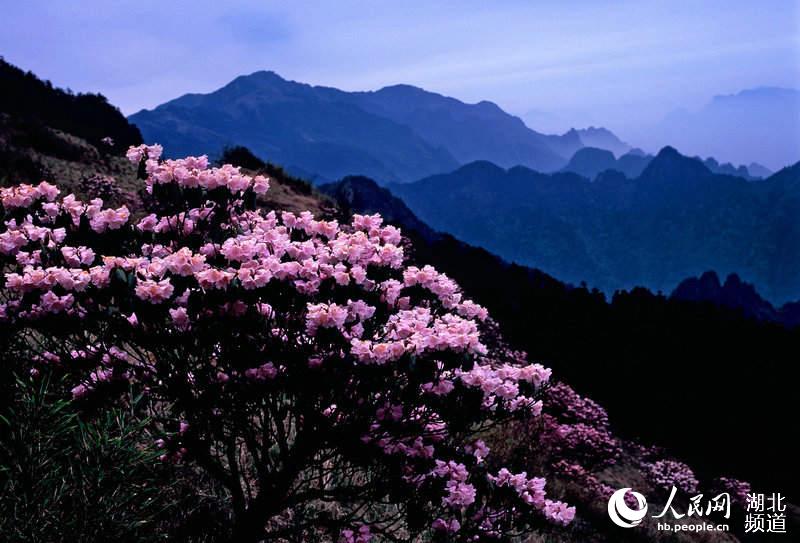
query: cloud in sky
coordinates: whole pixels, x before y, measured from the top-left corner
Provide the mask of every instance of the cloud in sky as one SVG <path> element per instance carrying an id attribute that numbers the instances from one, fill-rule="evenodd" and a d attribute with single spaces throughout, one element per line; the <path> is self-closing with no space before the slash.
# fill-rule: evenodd
<path id="1" fill-rule="evenodd" d="M 0 20 L 0 52 L 11 62 L 76 91 L 100 91 L 127 113 L 154 106 L 186 92 L 208 92 L 245 73 L 268 68 L 287 78 L 351 90 L 373 89 L 396 83 L 409 83 L 471 102 L 488 99 L 519 115 L 532 111 L 549 112 L 555 130 L 574 125 L 603 124 L 624 134 L 679 108 L 697 108 L 713 96 L 758 86 L 800 87 L 800 12 L 797 2 L 776 0 L 767 5 L 748 1 L 668 2 L 629 1 L 383 2 L 340 0 L 333 2 L 208 1 L 204 0 L 167 2 L 146 0 L 59 2 L 2 0 L 4 16 Z"/>

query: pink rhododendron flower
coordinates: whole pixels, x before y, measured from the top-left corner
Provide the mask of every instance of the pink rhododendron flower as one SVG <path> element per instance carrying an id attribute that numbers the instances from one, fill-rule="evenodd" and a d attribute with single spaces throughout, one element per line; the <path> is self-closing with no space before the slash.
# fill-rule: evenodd
<path id="1" fill-rule="evenodd" d="M 160 281 L 146 280 L 138 282 L 135 291 L 137 296 L 152 303 L 160 303 L 167 300 L 172 296 L 174 289 L 169 279 L 164 279 Z"/>

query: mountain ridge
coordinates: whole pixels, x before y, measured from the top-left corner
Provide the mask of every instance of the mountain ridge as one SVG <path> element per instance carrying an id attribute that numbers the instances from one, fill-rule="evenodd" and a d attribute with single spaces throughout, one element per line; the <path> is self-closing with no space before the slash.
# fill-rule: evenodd
<path id="1" fill-rule="evenodd" d="M 414 183 L 389 186 L 424 221 L 437 230 L 449 232 L 467 242 L 484 247 L 509 260 L 536 267 L 575 285 L 584 281 L 608 293 L 638 285 L 669 292 L 684 279 L 712 268 L 723 274 L 737 273 L 745 280 L 755 284 L 765 298 L 776 304 L 800 298 L 800 231 L 795 218 L 800 212 L 800 168 L 797 164 L 756 183 L 737 176 L 713 173 L 698 159 L 684 156 L 672 147 L 665 147 L 632 179 L 610 169 L 593 181 L 572 172 L 544 174 L 523 168 L 504 169 L 485 163 L 472 163 L 450 173 L 431 176 Z"/>
<path id="2" fill-rule="evenodd" d="M 472 104 L 415 86 L 403 84 L 385 86 L 378 90 L 350 92 L 288 80 L 272 71 L 262 70 L 238 77 L 212 92 L 186 94 L 150 109 L 144 109 L 129 116 L 149 142 L 159 141 L 174 155 L 206 153 L 217 157 L 226 145 L 245 145 L 260 156 L 324 179 L 363 174 L 382 182 L 405 182 L 452 169 L 463 163 L 484 159 L 509 167 L 521 164 L 541 171 L 555 171 L 583 144 L 577 132 L 560 135 L 542 134 L 526 126 L 520 118 L 506 112 L 495 103 L 485 100 Z"/>
<path id="3" fill-rule="evenodd" d="M 616 158 L 613 152 L 607 149 L 586 146 L 577 150 L 564 167 L 560 171 L 577 173 L 591 180 L 595 179 L 598 175 L 608 170 L 617 170 L 632 179 L 641 175 L 654 156 L 643 153 L 638 153 L 633 148 Z M 749 166 L 741 165 L 737 167 L 730 163 L 720 163 L 712 157 L 704 159 L 697 157 L 690 157 L 700 162 L 713 173 L 730 175 L 750 180 L 756 180 L 771 176 L 772 172 L 759 164 L 753 163 Z"/>

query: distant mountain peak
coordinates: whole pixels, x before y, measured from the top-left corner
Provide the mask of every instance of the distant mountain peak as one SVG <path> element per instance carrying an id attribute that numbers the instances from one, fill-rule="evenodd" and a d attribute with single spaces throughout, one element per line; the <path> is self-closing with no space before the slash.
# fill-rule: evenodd
<path id="1" fill-rule="evenodd" d="M 716 305 L 739 310 L 747 317 L 765 321 L 781 322 L 788 326 L 796 326 L 800 317 L 800 305 L 792 303 L 777 308 L 767 301 L 759 294 L 754 285 L 741 279 L 737 273 L 729 274 L 723 284 L 715 271 L 706 271 L 699 277 L 690 277 L 682 281 L 669 296 L 673 299 L 692 302 L 708 302 Z"/>
<path id="2" fill-rule="evenodd" d="M 382 93 L 412 94 L 436 94 L 414 85 L 401 83 L 399 84 L 394 84 L 386 86 L 371 92 Z"/>
<path id="3" fill-rule="evenodd" d="M 657 153 L 656 158 L 660 159 L 664 159 L 671 158 L 669 159 L 685 158 L 673 147 L 668 145 L 664 147 Z"/>
<path id="4" fill-rule="evenodd" d="M 252 78 L 264 78 L 286 80 L 277 73 L 277 72 L 270 70 L 258 70 L 253 73 L 245 75 L 239 77 Z"/>
<path id="5" fill-rule="evenodd" d="M 456 174 L 502 174 L 506 173 L 506 170 L 490 161 L 482 160 L 477 160 L 463 165 L 453 172 Z"/>
<path id="6" fill-rule="evenodd" d="M 588 126 L 580 131 L 590 134 L 603 134 L 610 135 L 616 137 L 611 131 L 603 127 Z M 571 130 L 575 130 L 574 128 Z"/>
<path id="7" fill-rule="evenodd" d="M 245 75 L 241 75 L 233 79 L 227 86 L 245 83 L 268 83 L 272 84 L 277 83 L 297 83 L 284 78 L 274 71 L 268 70 L 259 70 Z"/>
<path id="8" fill-rule="evenodd" d="M 588 126 L 590 127 L 579 129 L 573 129 L 585 146 L 603 149 L 610 151 L 617 157 L 622 155 L 631 150 L 631 146 L 619 139 L 613 132 L 606 128 L 602 127 Z"/>
<path id="9" fill-rule="evenodd" d="M 722 286 L 721 282 L 718 275 L 715 271 L 711 270 L 705 272 L 700 276 L 699 281 L 700 286 L 705 289 L 709 289 L 713 291 L 718 291 Z"/>
<path id="10" fill-rule="evenodd" d="M 265 93 L 265 95 L 271 95 L 277 92 L 280 95 L 296 92 L 300 89 L 311 89 L 312 86 L 285 79 L 273 71 L 260 70 L 246 75 L 238 76 L 228 83 L 210 94 L 211 95 L 228 97 L 233 96 L 237 97 L 252 93 Z M 182 100 L 189 96 L 192 100 L 204 99 L 210 95 L 204 94 L 190 94 L 177 99 Z"/>
<path id="11" fill-rule="evenodd" d="M 658 178 L 671 183 L 676 182 L 689 182 L 694 178 L 712 175 L 712 172 L 699 159 L 684 156 L 673 147 L 669 146 L 664 146 L 650 162 L 642 173 L 642 178 L 654 179 Z"/>
<path id="12" fill-rule="evenodd" d="M 757 162 L 751 162 L 747 167 L 749 174 L 754 177 L 765 178 L 769 177 L 773 172 L 768 168 Z"/>
<path id="13" fill-rule="evenodd" d="M 572 128 L 566 132 L 562 136 L 562 138 L 575 144 L 579 144 L 581 146 L 585 146 L 585 143 L 582 138 L 579 131 L 574 128 Z"/>
<path id="14" fill-rule="evenodd" d="M 568 163 L 562 170 L 576 173 L 590 180 L 596 180 L 602 173 L 614 170 L 631 179 L 638 177 L 652 158 L 648 156 L 623 155 L 617 160 L 611 150 L 588 146 L 577 150 Z"/>

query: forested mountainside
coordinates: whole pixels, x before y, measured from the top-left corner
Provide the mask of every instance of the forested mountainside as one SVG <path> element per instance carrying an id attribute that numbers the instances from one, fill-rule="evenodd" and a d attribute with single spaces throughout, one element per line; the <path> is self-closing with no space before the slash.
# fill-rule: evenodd
<path id="1" fill-rule="evenodd" d="M 448 232 L 465 241 L 483 247 L 508 260 L 535 267 L 575 285 L 584 282 L 609 294 L 616 290 L 643 286 L 655 291 L 671 292 L 683 279 L 713 270 L 722 275 L 735 273 L 756 287 L 764 298 L 777 305 L 800 299 L 800 227 L 795 219 L 800 213 L 800 164 L 782 170 L 756 183 L 739 177 L 714 174 L 699 160 L 683 156 L 671 148 L 664 148 L 634 180 L 613 169 L 603 172 L 593 182 L 569 171 L 550 175 L 519 167 L 506 170 L 487 162 L 475 162 L 450 173 L 390 187 L 418 217 L 437 230 Z"/>
<path id="2" fill-rule="evenodd" d="M 528 351 L 534 359 L 546 361 L 571 384 L 608 408 L 615 426 L 626 435 L 637 436 L 668 446 L 704 469 L 721 469 L 771 485 L 797 487 L 798 477 L 764 467 L 785 462 L 796 452 L 787 447 L 785 430 L 791 426 L 794 381 L 800 374 L 793 353 L 800 329 L 752 318 L 735 309 L 708 303 L 671 298 L 640 288 L 617 293 L 608 301 L 600 291 L 570 286 L 539 270 L 508 263 L 489 252 L 423 226 L 401 200 L 366 178 L 351 178 L 321 188 L 344 206 L 359 212 L 379 212 L 405 228 L 406 234 L 412 236 L 414 258 L 434 265 L 458 281 L 478 302 L 486 305 L 512 343 Z"/>

